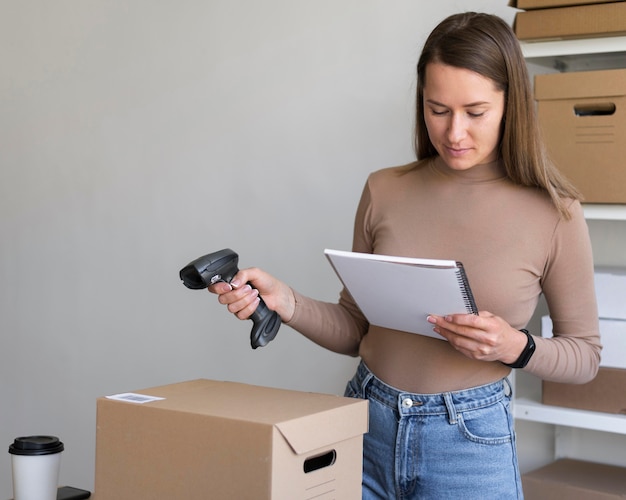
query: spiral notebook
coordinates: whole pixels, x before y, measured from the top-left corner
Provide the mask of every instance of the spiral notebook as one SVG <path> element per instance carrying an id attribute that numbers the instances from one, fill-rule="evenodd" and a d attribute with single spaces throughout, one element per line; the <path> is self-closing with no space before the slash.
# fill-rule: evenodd
<path id="1" fill-rule="evenodd" d="M 426 319 L 429 314 L 444 316 L 455 313 L 479 313 L 462 263 L 454 260 L 440 260 L 387 256 L 326 249 L 324 252 L 334 270 L 365 316 L 372 325 L 418 334 L 445 340 L 433 331 L 433 326 Z"/>

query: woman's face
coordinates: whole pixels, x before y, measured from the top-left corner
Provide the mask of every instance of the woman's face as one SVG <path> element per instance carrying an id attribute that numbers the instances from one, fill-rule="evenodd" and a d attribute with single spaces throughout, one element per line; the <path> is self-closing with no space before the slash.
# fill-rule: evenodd
<path id="1" fill-rule="evenodd" d="M 504 112 L 504 92 L 496 88 L 492 80 L 472 71 L 439 63 L 431 63 L 426 66 L 423 99 L 424 117 L 430 140 L 441 157 L 451 169 L 466 170 L 474 166 L 494 161 L 498 158 L 501 129 Z"/>

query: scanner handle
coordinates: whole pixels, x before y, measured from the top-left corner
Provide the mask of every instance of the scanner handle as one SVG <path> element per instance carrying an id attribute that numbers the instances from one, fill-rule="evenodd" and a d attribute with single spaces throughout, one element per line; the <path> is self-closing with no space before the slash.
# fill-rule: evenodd
<path id="1" fill-rule="evenodd" d="M 278 313 L 269 309 L 261 297 L 260 301 L 256 309 L 250 318 L 253 322 L 253 327 L 250 335 L 251 347 L 254 349 L 265 346 L 274 339 L 281 324 L 281 320 Z"/>

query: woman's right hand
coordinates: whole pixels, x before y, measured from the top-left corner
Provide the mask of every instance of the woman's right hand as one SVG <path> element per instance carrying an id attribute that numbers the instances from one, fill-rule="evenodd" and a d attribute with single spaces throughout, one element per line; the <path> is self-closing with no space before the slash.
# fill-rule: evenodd
<path id="1" fill-rule="evenodd" d="M 228 310 L 240 319 L 248 319 L 255 311 L 259 303 L 259 295 L 262 296 L 268 308 L 278 313 L 283 322 L 288 322 L 293 316 L 295 309 L 295 299 L 292 289 L 286 284 L 258 268 L 247 268 L 239 271 L 233 278 L 230 283 L 220 282 L 208 287 L 209 291 L 218 295 L 218 301 L 227 306 Z"/>

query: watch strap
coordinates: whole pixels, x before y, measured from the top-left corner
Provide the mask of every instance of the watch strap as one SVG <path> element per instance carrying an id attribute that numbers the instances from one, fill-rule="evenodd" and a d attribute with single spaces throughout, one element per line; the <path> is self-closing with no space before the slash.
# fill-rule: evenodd
<path id="1" fill-rule="evenodd" d="M 518 358 L 514 363 L 503 363 L 503 364 L 512 368 L 523 368 L 527 365 L 535 351 L 535 343 L 532 335 L 525 329 L 519 330 L 527 336 L 527 343 L 525 347 Z"/>

